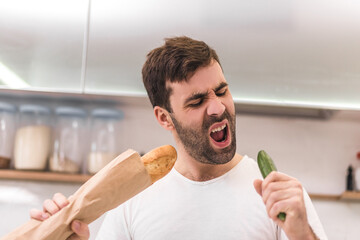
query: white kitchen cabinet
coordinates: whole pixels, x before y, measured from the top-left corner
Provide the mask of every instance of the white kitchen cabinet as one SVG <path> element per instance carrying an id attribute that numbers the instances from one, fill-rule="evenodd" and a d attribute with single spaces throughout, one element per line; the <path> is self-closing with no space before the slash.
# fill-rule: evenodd
<path id="1" fill-rule="evenodd" d="M 194 31 L 197 27 L 191 27 L 194 22 L 191 18 L 195 14 L 192 14 L 184 18 L 178 10 L 181 4 L 187 4 L 187 2 L 175 1 L 139 1 L 93 0 L 91 3 L 90 25 L 88 48 L 85 88 L 85 93 L 111 93 L 123 95 L 140 96 L 145 96 L 145 91 L 142 81 L 141 70 L 142 66 L 145 61 L 146 55 L 151 49 L 161 44 L 164 37 L 176 35 L 180 32 L 188 35 Z M 196 1 L 191 5 L 199 5 Z M 198 8 L 194 8 L 195 13 Z"/>
<path id="2" fill-rule="evenodd" d="M 360 88 L 360 63 L 358 59 L 360 52 L 360 1 L 347 1 L 329 2 L 325 0 L 313 1 L 292 1 L 282 0 L 269 2 L 265 0 L 247 1 L 226 0 L 222 1 L 190 0 L 174 1 L 156 0 L 152 1 L 138 0 L 106 0 L 50 1 L 0 0 L 0 88 L 10 88 L 45 91 L 106 94 L 121 96 L 147 96 L 142 83 L 141 70 L 147 54 L 153 48 L 161 45 L 166 37 L 186 35 L 206 42 L 217 51 L 235 102 L 252 106 L 279 106 L 324 109 L 360 110 L 360 100 L 358 92 Z"/>
<path id="3" fill-rule="evenodd" d="M 81 77 L 84 33 L 86 28 L 88 8 L 88 0 L 81 0 L 73 1 L 69 0 L 59 1 L 34 0 L 30 1 L 24 0 L 0 0 L 0 84 L 2 88 L 37 90 L 44 91 L 48 90 L 53 91 L 60 91 L 81 92 Z"/>
<path id="4" fill-rule="evenodd" d="M 153 48 L 161 45 L 165 37 L 186 35 L 206 42 L 217 50 L 228 82 L 234 98 L 236 102 L 248 104 L 331 109 L 360 109 L 360 98 L 358 92 L 360 88 L 360 67 L 358 59 L 360 52 L 360 3 L 354 1 L 330 3 L 326 0 L 312 1 L 267 1 L 263 0 L 253 1 L 238 1 L 234 0 L 216 1 L 194 1 L 188 0 L 176 1 L 154 0 L 156 1 L 130 0 L 119 1 L 113 0 L 92 0 L 91 4 L 90 25 L 85 92 L 90 93 L 113 93 L 119 95 L 146 95 L 142 84 L 141 69 L 147 54 Z"/>

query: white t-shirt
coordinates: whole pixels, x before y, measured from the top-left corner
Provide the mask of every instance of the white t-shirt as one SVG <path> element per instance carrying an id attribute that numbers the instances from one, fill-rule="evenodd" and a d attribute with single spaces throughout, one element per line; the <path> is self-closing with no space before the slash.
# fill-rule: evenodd
<path id="1" fill-rule="evenodd" d="M 253 185 L 254 179 L 261 179 L 262 177 L 255 161 L 245 155 L 238 164 L 227 173 L 217 178 L 203 182 L 192 181 L 183 176 L 173 168 L 170 173 L 153 185 L 118 207 L 108 212 L 98 233 L 97 240 L 209 240 L 232 240 L 247 239 L 251 240 L 278 239 L 287 239 L 284 233 L 268 216 L 262 199 L 256 192 Z M 322 226 L 307 193 L 304 193 L 305 201 L 309 223 L 317 236 L 321 239 L 327 239 Z"/>

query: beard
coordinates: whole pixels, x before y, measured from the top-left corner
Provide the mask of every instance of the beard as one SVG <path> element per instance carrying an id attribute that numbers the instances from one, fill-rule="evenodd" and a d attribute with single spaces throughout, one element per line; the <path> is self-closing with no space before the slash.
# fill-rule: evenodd
<path id="1" fill-rule="evenodd" d="M 226 109 L 222 116 L 218 117 L 210 116 L 206 116 L 200 129 L 198 128 L 186 127 L 178 121 L 177 121 L 175 117 L 170 114 L 172 120 L 174 124 L 175 129 L 187 153 L 196 160 L 202 163 L 218 165 L 219 164 L 224 164 L 230 161 L 234 157 L 236 150 L 235 122 L 235 115 L 229 113 Z M 225 148 L 219 150 L 215 150 L 210 143 L 210 137 L 208 131 L 211 125 L 227 118 L 228 122 L 227 127 L 229 128 L 229 132 L 231 136 L 231 141 L 230 145 Z"/>

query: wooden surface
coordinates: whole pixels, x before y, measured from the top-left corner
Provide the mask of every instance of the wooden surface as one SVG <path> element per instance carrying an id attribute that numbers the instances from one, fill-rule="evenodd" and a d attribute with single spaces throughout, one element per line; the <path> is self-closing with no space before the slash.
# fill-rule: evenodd
<path id="1" fill-rule="evenodd" d="M 340 197 L 341 200 L 349 200 L 360 201 L 360 192 L 357 192 L 345 191 Z"/>
<path id="2" fill-rule="evenodd" d="M 317 194 L 309 193 L 310 198 L 313 200 L 322 200 L 335 201 L 340 200 L 340 195 L 323 194 Z"/>
<path id="3" fill-rule="evenodd" d="M 49 182 L 64 182 L 83 183 L 87 181 L 91 176 L 92 175 L 78 174 L 73 174 L 61 173 L 49 172 L 31 171 L 9 170 L 0 170 L 0 179 L 17 180 L 28 180 Z"/>

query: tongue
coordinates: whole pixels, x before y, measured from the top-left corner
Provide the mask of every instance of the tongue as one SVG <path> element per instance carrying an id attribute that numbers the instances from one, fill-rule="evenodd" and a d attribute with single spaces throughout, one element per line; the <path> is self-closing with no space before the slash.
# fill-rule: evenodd
<path id="1" fill-rule="evenodd" d="M 224 138 L 225 133 L 223 129 L 222 131 L 218 131 L 210 134 L 211 137 L 217 142 L 219 142 L 223 140 Z"/>

